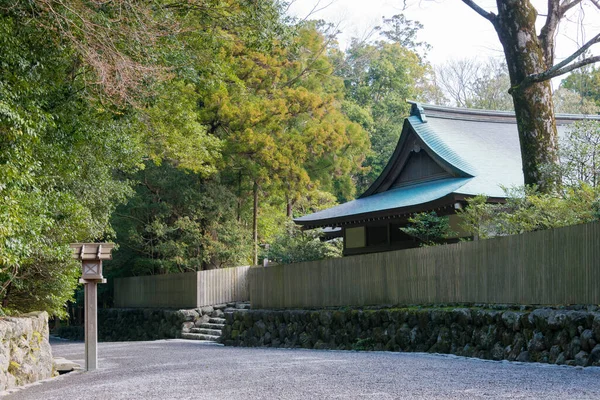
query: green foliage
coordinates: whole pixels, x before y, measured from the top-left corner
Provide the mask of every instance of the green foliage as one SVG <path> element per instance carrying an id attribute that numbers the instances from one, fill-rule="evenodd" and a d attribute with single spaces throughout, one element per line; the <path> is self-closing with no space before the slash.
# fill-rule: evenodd
<path id="1" fill-rule="evenodd" d="M 406 227 L 400 228 L 403 232 L 417 238 L 421 241 L 421 246 L 430 246 L 442 243 L 446 239 L 456 234 L 451 230 L 448 217 L 446 216 L 438 216 L 437 213 L 432 211 L 427 213 L 424 212 L 415 214 L 407 220 L 409 223 Z"/>
<path id="2" fill-rule="evenodd" d="M 553 94 L 553 98 L 554 108 L 556 113 L 581 114 L 588 115 L 592 115 L 600 113 L 600 104 L 597 104 L 592 100 L 583 97 L 576 91 L 563 87 L 559 87 Z"/>
<path id="3" fill-rule="evenodd" d="M 321 240 L 322 235 L 322 231 L 317 229 L 304 231 L 295 224 L 288 222 L 280 233 L 274 239 L 270 244 L 268 252 L 265 254 L 270 260 L 278 263 L 287 264 L 308 261 L 312 261 L 330 258 L 342 257 L 342 242 L 336 239 L 326 242 Z"/>
<path id="4" fill-rule="evenodd" d="M 61 338 L 74 341 L 81 341 L 85 340 L 85 332 L 83 326 L 61 326 L 52 333 L 52 334 Z"/>
<path id="5" fill-rule="evenodd" d="M 479 195 L 468 199 L 468 206 L 457 211 L 462 219 L 460 224 L 462 229 L 476 239 L 484 239 L 495 236 L 496 232 L 494 229 L 494 225 L 489 222 L 494 218 L 497 211 L 497 205 L 487 203 L 487 196 Z"/>
<path id="6" fill-rule="evenodd" d="M 396 43 L 407 49 L 415 50 L 419 49 L 430 50 L 431 46 L 427 43 L 423 42 L 417 42 L 416 37 L 418 33 L 424 26 L 417 21 L 409 20 L 402 14 L 398 14 L 388 18 L 383 17 L 383 27 L 376 27 L 381 36 L 389 42 Z"/>
<path id="7" fill-rule="evenodd" d="M 212 127 L 211 133 L 222 139 L 224 143 L 223 155 L 227 170 L 234 174 L 242 170 L 243 180 L 257 183 L 264 190 L 284 192 L 289 200 L 293 203 L 307 187 L 318 180 L 321 186 L 333 191 L 339 188 L 344 191 L 339 197 L 348 198 L 354 196 L 354 187 L 334 184 L 337 178 L 343 178 L 359 168 L 369 143 L 366 135 L 359 125 L 353 123 L 341 112 L 339 104 L 343 89 L 341 80 L 332 75 L 333 69 L 326 52 L 329 39 L 320 33 L 314 24 L 304 24 L 298 27 L 291 46 L 275 43 L 267 54 L 252 47 L 234 46 L 223 42 L 224 59 L 230 79 L 218 85 L 201 85 L 200 94 L 204 107 L 202 123 Z"/>
<path id="8" fill-rule="evenodd" d="M 0 1 L 0 297 L 3 311 L 22 312 L 39 309 L 64 316 L 64 303 L 72 298 L 79 273 L 78 264 L 70 259 L 69 242 L 117 241 L 113 262 L 105 264 L 108 277 L 175 272 L 248 264 L 252 248 L 253 190 L 258 188 L 258 240 L 271 243 L 280 263 L 339 256 L 341 242 L 322 243 L 317 232 L 302 232 L 288 225 L 290 216 L 316 211 L 353 197 L 382 169 L 399 136 L 403 116 L 409 111 L 404 99 L 420 97 L 429 68 L 415 51 L 427 47 L 414 40 L 420 25 L 399 15 L 383 22 L 382 41 L 356 45 L 344 55 L 335 48 L 335 31 L 321 22 L 295 21 L 285 16 L 285 4 L 273 0 L 243 1 L 227 0 L 83 2 L 71 0 Z"/>
<path id="9" fill-rule="evenodd" d="M 567 135 L 561 139 L 560 146 L 561 170 L 564 182 L 569 185 L 578 185 L 582 182 L 593 187 L 600 187 L 600 122 L 591 120 L 576 121 L 570 128 Z"/>
<path id="10" fill-rule="evenodd" d="M 116 254 L 113 262 L 107 263 L 111 276 L 144 275 L 191 271 L 248 264 L 250 235 L 246 227 L 236 219 L 236 198 L 228 189 L 217 181 L 203 179 L 199 175 L 179 169 L 165 162 L 159 166 L 147 162 L 146 168 L 130 178 L 137 183 L 135 187 L 135 194 L 126 205 L 119 207 L 114 214 L 113 222 L 121 248 Z"/>
<path id="11" fill-rule="evenodd" d="M 367 168 L 356 176 L 359 191 L 364 191 L 379 175 L 389 160 L 401 133 L 404 118 L 408 115 L 410 106 L 405 100 L 422 98 L 428 87 L 426 79 L 431 69 L 417 53 L 417 49 L 426 45 L 415 41 L 415 36 L 421 25 L 406 19 L 401 15 L 383 21 L 385 25 L 379 29 L 381 36 L 386 40 L 380 40 L 370 43 L 354 39 L 344 54 L 337 56 L 336 73 L 343 78 L 346 91 L 346 100 L 343 105 L 344 112 L 354 122 L 361 125 L 370 135 L 371 150 L 364 164 Z"/>
<path id="12" fill-rule="evenodd" d="M 485 196 L 478 196 L 469 200 L 468 206 L 461 210 L 462 228 L 477 238 L 483 239 L 495 236 L 501 236 L 573 225 L 594 221 L 598 219 L 598 206 L 600 198 L 600 193 L 595 189 L 585 184 L 575 187 L 567 188 L 561 196 L 537 192 L 536 188 L 524 187 L 507 190 L 507 200 L 505 204 L 487 204 Z"/>
<path id="13" fill-rule="evenodd" d="M 564 79 L 561 81 L 561 88 L 565 88 L 573 91 L 580 95 L 582 99 L 594 102 L 600 108 L 600 69 L 593 65 L 592 65 L 574 71 Z"/>
<path id="14" fill-rule="evenodd" d="M 144 110 L 141 120 L 141 129 L 147 129 L 146 151 L 148 158 L 159 164 L 166 161 L 201 175 L 206 176 L 217 172 L 217 164 L 221 159 L 222 142 L 217 137 L 209 135 L 205 126 L 200 123 L 197 102 L 197 96 L 194 86 L 180 81 L 172 81 L 167 85 L 162 85 L 163 89 L 154 102 L 152 106 Z"/>
<path id="15" fill-rule="evenodd" d="M 314 189 L 304 193 L 300 199 L 295 203 L 294 216 L 297 217 L 317 212 L 338 205 L 335 196 L 331 193 L 316 189 Z"/>
<path id="16" fill-rule="evenodd" d="M 115 115 L 90 102 L 85 84 L 73 70 L 74 59 L 71 51 L 53 41 L 53 36 L 40 27 L 26 24 L 4 13 L 0 13 L 0 174 L 0 297 L 4 308 L 17 312 L 45 309 L 52 314 L 64 315 L 64 302 L 71 298 L 79 269 L 70 258 L 69 243 L 110 237 L 109 217 L 117 203 L 124 201 L 130 192 L 128 183 L 114 179 L 114 170 L 133 171 L 138 167 L 141 154 L 138 150 L 138 138 L 130 129 L 132 120 L 126 115 Z"/>
<path id="17" fill-rule="evenodd" d="M 372 350 L 375 344 L 374 338 L 370 337 L 366 337 L 368 338 L 358 338 L 355 343 L 352 344 L 352 350 L 359 351 L 365 351 Z"/>

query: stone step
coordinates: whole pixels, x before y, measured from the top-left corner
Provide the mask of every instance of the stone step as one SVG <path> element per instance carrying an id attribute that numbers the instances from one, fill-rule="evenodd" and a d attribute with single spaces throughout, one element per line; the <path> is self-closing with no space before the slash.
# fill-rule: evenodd
<path id="1" fill-rule="evenodd" d="M 74 362 L 61 357 L 55 357 L 54 360 L 54 365 L 57 372 L 61 375 L 72 371 L 77 369 L 81 369 L 81 368 L 80 364 Z"/>
<path id="2" fill-rule="evenodd" d="M 198 333 L 182 333 L 181 337 L 184 339 L 193 340 L 200 340 L 216 342 L 220 337 L 221 336 L 210 335 Z"/>
<path id="3" fill-rule="evenodd" d="M 220 346 L 224 346 L 224 345 L 218 342 L 211 340 L 195 340 L 195 342 L 200 344 L 207 345 Z"/>
<path id="4" fill-rule="evenodd" d="M 209 335 L 213 335 L 219 337 L 222 333 L 220 329 L 213 329 L 197 328 L 193 328 L 189 331 L 192 333 L 202 334 Z"/>
<path id="5" fill-rule="evenodd" d="M 222 330 L 222 329 L 225 325 L 226 324 L 216 323 L 202 323 L 197 327 L 200 328 L 211 329 L 215 329 Z"/>
<path id="6" fill-rule="evenodd" d="M 209 319 L 209 323 L 214 324 L 219 324 L 224 325 L 226 321 L 224 318 L 212 317 Z"/>

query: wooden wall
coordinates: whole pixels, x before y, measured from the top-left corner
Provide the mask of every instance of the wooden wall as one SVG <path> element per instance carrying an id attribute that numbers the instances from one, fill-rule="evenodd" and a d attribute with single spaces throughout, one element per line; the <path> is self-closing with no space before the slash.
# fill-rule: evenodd
<path id="1" fill-rule="evenodd" d="M 175 274 L 143 276 L 123 278 L 116 278 L 114 281 L 114 307 L 119 308 L 132 308 L 139 307 L 162 308 L 195 308 L 197 301 L 197 291 L 198 283 L 197 272 L 188 272 Z"/>
<path id="2" fill-rule="evenodd" d="M 451 303 L 578 304 L 600 304 L 600 222 L 582 225 L 473 242 L 348 257 L 320 261 L 251 269 L 249 277 L 250 300 L 253 308 L 275 308 L 378 305 L 383 304 Z"/>
<path id="3" fill-rule="evenodd" d="M 213 270 L 174 274 L 119 278 L 114 280 L 114 308 L 134 308 L 138 307 L 159 308 L 193 308 L 235 301 L 245 301 L 249 300 L 247 285 L 247 275 L 250 267 L 238 267 Z"/>
<path id="4" fill-rule="evenodd" d="M 219 304 L 235 301 L 248 301 L 249 297 L 247 285 L 247 276 L 250 266 L 210 270 L 198 272 L 198 291 L 197 306 L 201 306 Z"/>

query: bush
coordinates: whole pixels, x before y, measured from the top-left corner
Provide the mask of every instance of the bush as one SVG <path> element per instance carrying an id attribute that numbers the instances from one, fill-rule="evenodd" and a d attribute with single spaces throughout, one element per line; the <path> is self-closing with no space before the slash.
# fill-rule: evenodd
<path id="1" fill-rule="evenodd" d="M 476 196 L 468 201 L 468 206 L 459 212 L 462 218 L 462 228 L 477 238 L 483 239 L 495 236 L 511 235 L 527 232 L 561 227 L 591 222 L 600 219 L 600 190 L 583 183 L 579 186 L 568 188 L 560 195 L 539 193 L 535 187 L 523 187 L 511 189 L 505 189 L 508 197 L 505 204 L 488 204 L 486 196 Z"/>
<path id="2" fill-rule="evenodd" d="M 450 229 L 449 220 L 447 216 L 438 216 L 436 212 L 424 213 L 416 213 L 408 219 L 409 223 L 406 227 L 400 229 L 407 234 L 417 238 L 421 241 L 421 246 L 429 246 L 439 244 L 456 234 Z"/>
<path id="3" fill-rule="evenodd" d="M 276 236 L 268 251 L 265 255 L 271 260 L 280 263 L 286 264 L 307 261 L 312 261 L 330 258 L 342 257 L 343 241 L 336 239 L 329 241 L 322 241 L 323 232 L 319 229 L 308 230 L 304 231 L 299 227 L 290 221 L 285 226 L 282 232 Z"/>

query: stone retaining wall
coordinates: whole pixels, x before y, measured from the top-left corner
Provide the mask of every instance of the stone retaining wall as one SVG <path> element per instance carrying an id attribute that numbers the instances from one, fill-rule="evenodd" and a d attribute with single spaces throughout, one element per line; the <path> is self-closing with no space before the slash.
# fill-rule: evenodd
<path id="1" fill-rule="evenodd" d="M 402 308 L 351 310 L 262 310 L 238 311 L 226 316 L 227 323 L 223 331 L 222 341 L 225 345 L 257 347 L 299 347 L 315 349 L 365 350 L 379 350 L 413 352 L 447 353 L 484 359 L 528 361 L 585 366 L 600 366 L 600 313 L 596 307 L 573 309 L 509 309 L 447 308 Z"/>
<path id="2" fill-rule="evenodd" d="M 181 336 L 182 325 L 186 320 L 186 310 L 144 309 L 134 309 L 121 308 L 117 309 L 98 309 L 98 340 L 106 342 L 115 341 L 138 341 L 177 338 Z M 62 326 L 52 333 L 62 338 L 73 340 L 84 340 L 84 331 L 83 326 Z"/>
<path id="3" fill-rule="evenodd" d="M 212 317 L 224 317 L 223 309 L 248 308 L 249 304 L 245 302 L 234 302 L 225 304 L 198 308 L 177 310 L 169 309 L 139 308 L 115 308 L 98 310 L 98 340 L 103 342 L 120 341 L 140 341 L 178 338 L 182 337 L 182 333 L 188 333 L 193 328 L 208 321 Z M 84 331 L 83 326 L 61 326 L 53 334 L 64 339 L 77 340 L 84 340 Z"/>
<path id="4" fill-rule="evenodd" d="M 44 312 L 26 314 L 21 317 L 0 317 L 0 392 L 18 386 L 49 378 L 56 375 L 49 339 L 48 322 L 48 314 Z"/>

